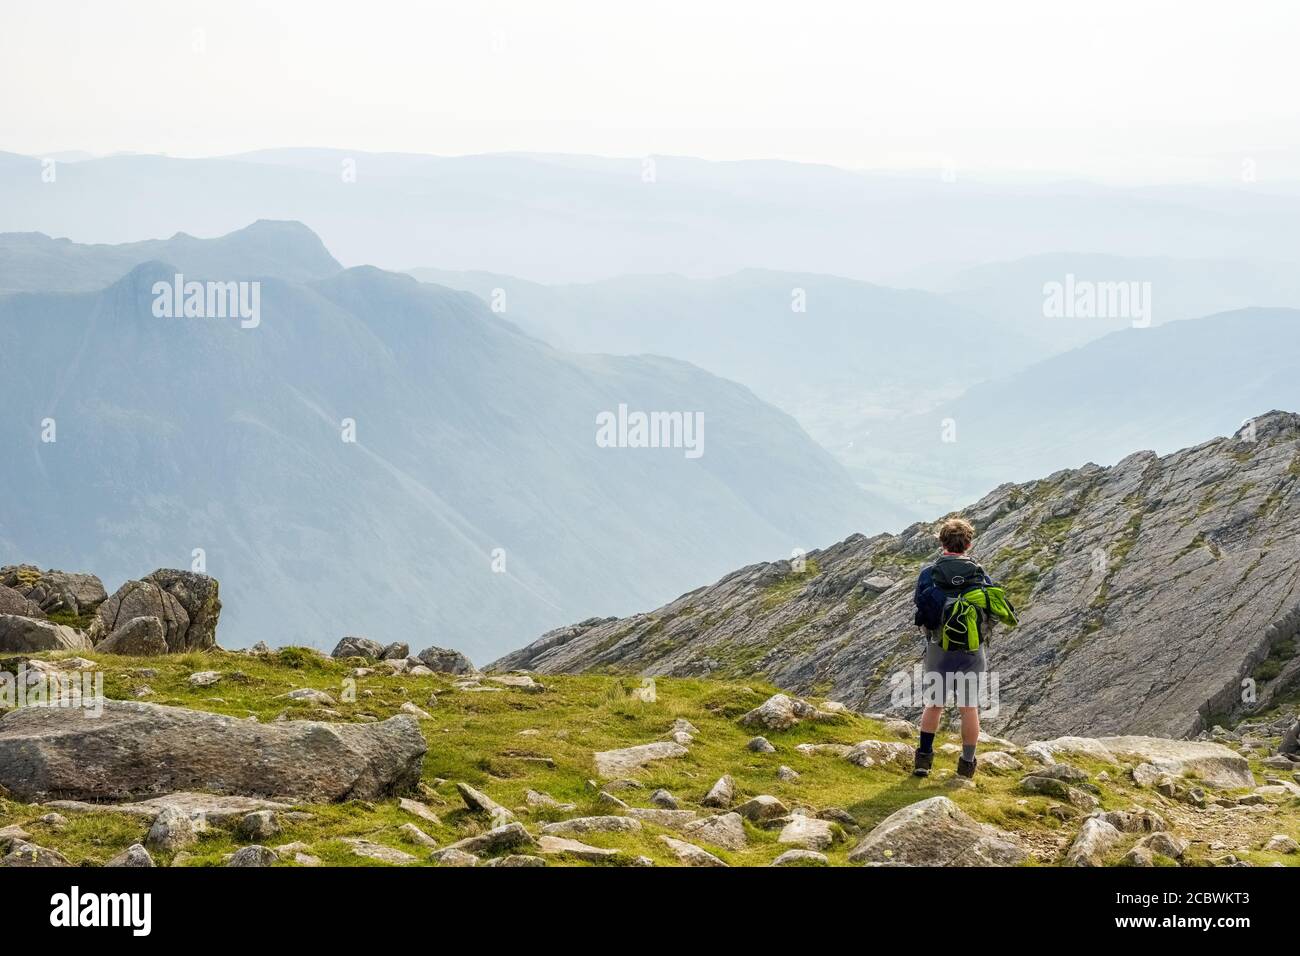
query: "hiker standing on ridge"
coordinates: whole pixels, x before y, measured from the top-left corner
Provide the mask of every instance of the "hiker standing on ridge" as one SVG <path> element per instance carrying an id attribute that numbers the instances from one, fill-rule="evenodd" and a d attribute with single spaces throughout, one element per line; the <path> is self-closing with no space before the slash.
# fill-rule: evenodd
<path id="1" fill-rule="evenodd" d="M 1014 627 L 1016 615 L 1002 588 L 995 585 L 979 564 L 967 557 L 975 536 L 974 527 L 964 518 L 954 517 L 944 521 L 937 532 L 944 550 L 940 559 L 920 571 L 915 594 L 916 613 L 914 622 L 925 629 L 926 638 L 923 687 L 937 687 L 939 697 L 925 701 L 920 722 L 920 742 L 915 754 L 914 775 L 928 776 L 934 759 L 933 744 L 948 697 L 953 696 L 960 712 L 962 749 L 957 768 L 958 775 L 969 778 L 976 774 L 976 748 L 980 731 L 978 709 L 978 681 L 987 668 L 985 645 L 994 618 Z"/>

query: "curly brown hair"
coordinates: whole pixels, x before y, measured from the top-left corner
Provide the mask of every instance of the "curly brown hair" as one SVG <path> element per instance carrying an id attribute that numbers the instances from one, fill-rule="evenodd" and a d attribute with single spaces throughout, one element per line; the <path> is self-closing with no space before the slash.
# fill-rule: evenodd
<path id="1" fill-rule="evenodd" d="M 945 549 L 949 552 L 957 554 L 965 553 L 971 546 L 975 533 L 973 525 L 965 519 L 960 517 L 954 517 L 945 520 L 941 525 L 938 531 L 939 538 Z"/>

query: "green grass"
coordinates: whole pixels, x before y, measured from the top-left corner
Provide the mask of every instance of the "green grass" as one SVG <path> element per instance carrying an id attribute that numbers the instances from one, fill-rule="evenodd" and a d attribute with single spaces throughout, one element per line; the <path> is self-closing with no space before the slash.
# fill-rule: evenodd
<path id="1" fill-rule="evenodd" d="M 282 821 L 283 832 L 268 844 L 301 842 L 328 865 L 376 865 L 354 856 L 342 838 L 357 837 L 401 849 L 425 863 L 430 851 L 405 841 L 398 828 L 413 822 L 443 846 L 486 828 L 486 821 L 467 812 L 454 787 L 465 781 L 516 812 L 527 827 L 572 815 L 550 810 L 526 812 L 525 793 L 532 788 L 576 807 L 575 815 L 608 813 L 595 799 L 593 752 L 664 739 L 675 717 L 687 719 L 700 730 L 686 757 L 658 762 L 633 775 L 644 787 L 618 793 L 633 806 L 646 806 L 654 788 L 665 787 L 687 808 L 709 813 L 697 803 L 721 774 L 732 774 L 739 799 L 770 793 L 793 807 L 846 809 L 865 831 L 898 808 L 935 794 L 947 795 L 978 819 L 1033 837 L 1062 836 L 1065 825 L 1048 811 L 1059 801 L 1016 791 L 1017 775 L 980 774 L 975 790 L 953 789 L 943 777 L 920 780 L 897 768 L 860 768 L 832 755 L 802 755 L 793 749 L 801 742 L 855 743 L 864 739 L 892 739 L 879 723 L 860 716 L 801 724 L 785 732 L 766 732 L 777 753 L 751 754 L 744 745 L 754 733 L 736 721 L 776 689 L 756 680 L 655 679 L 655 701 L 640 700 L 641 677 L 542 676 L 547 692 L 470 693 L 452 689 L 452 677 L 365 676 L 357 679 L 355 701 L 344 699 L 352 666 L 291 648 L 264 657 L 212 652 L 144 659 L 85 654 L 100 663 L 108 697 L 135 699 L 135 689 L 147 683 L 155 692 L 149 701 L 270 722 L 284 710 L 292 718 L 354 720 L 364 715 L 387 719 L 409 700 L 430 712 L 434 719 L 422 723 L 429 746 L 423 768 L 421 797 L 442 819 L 436 826 L 401 811 L 396 800 L 301 806 L 311 819 Z M 38 822 L 47 808 L 0 798 L 0 825 L 21 824 L 37 843 L 60 851 L 75 864 L 101 864 L 146 835 L 147 822 L 107 812 L 67 813 L 61 828 Z M 584 842 L 648 857 L 663 865 L 677 865 L 658 834 L 681 835 L 646 823 L 641 834 L 586 834 Z M 733 865 L 766 865 L 788 847 L 777 843 L 778 832 L 746 825 L 750 846 L 737 852 L 701 844 Z M 211 827 L 189 851 L 191 865 L 215 865 L 245 842 L 229 828 Z M 337 700 L 338 717 L 324 718 L 319 708 L 278 697 L 301 686 L 325 690 Z M 1104 785 L 1101 798 L 1105 808 L 1124 808 L 1139 798 L 1111 767 L 1115 781 Z M 195 670 L 217 670 L 225 676 L 213 688 L 192 688 L 186 680 Z M 856 838 L 851 836 L 827 851 L 832 864 L 844 864 Z M 799 780 L 783 783 L 775 774 L 784 763 L 802 774 Z M 940 753 L 935 766 L 950 772 L 955 758 Z M 552 758 L 554 767 L 519 758 L 527 754 Z M 166 866 L 172 858 L 159 852 L 155 861 Z M 1296 832 L 1294 812 L 1285 825 Z"/>

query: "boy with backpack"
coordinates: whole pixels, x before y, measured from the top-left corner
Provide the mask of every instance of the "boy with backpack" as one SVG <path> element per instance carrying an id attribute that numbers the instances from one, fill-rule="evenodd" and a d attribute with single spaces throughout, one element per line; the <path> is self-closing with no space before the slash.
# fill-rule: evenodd
<path id="1" fill-rule="evenodd" d="M 920 571 L 914 599 L 917 608 L 914 622 L 925 629 L 926 642 L 924 670 L 929 686 L 939 683 L 941 696 L 938 702 L 926 701 L 920 721 L 920 742 L 914 757 L 914 775 L 929 776 L 933 761 L 933 744 L 951 686 L 961 717 L 962 752 L 956 769 L 959 776 L 971 779 L 977 770 L 976 749 L 980 730 L 977 697 L 969 700 L 970 688 L 978 685 L 979 676 L 987 670 L 985 645 L 995 619 L 1014 627 L 1017 622 L 1014 609 L 1002 588 L 995 585 L 979 564 L 967 556 L 975 536 L 973 525 L 961 517 L 945 519 L 937 532 L 944 550 L 940 559 Z"/>

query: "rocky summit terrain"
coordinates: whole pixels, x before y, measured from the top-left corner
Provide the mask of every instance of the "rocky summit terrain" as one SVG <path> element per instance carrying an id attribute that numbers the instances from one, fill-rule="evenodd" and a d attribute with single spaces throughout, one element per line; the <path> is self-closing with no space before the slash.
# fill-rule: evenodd
<path id="1" fill-rule="evenodd" d="M 1291 701 L 1300 683 L 1300 414 L 1274 411 L 1247 422 L 1238 433 L 1162 457 L 1140 451 L 1107 468 L 1089 464 L 1024 484 L 1004 484 L 962 512 L 978 528 L 974 555 L 1010 593 L 1021 614 L 1020 627 L 995 630 L 989 645 L 990 667 L 998 675 L 998 713 L 985 722 L 999 733 L 1019 737 L 1077 734 L 1192 736 Z M 523 668 L 542 673 L 628 673 L 732 679 L 756 674 L 790 692 L 828 695 L 855 708 L 881 712 L 898 703 L 890 677 L 911 672 L 921 653 L 919 630 L 913 626 L 913 590 L 919 568 L 939 555 L 933 524 L 916 524 L 897 535 L 856 536 L 802 556 L 746 567 L 655 610 L 625 618 L 592 619 L 552 631 L 493 665 L 497 669 Z"/>
<path id="2" fill-rule="evenodd" d="M 434 648 L 412 658 L 403 647 L 348 637 L 331 658 L 308 648 L 194 651 L 143 657 L 65 650 L 0 658 L 12 704 L 16 680 L 26 691 L 96 678 L 103 696 L 81 697 L 74 707 L 30 699 L 0 715 L 0 866 L 550 866 L 1099 865 L 1300 865 L 1300 764 L 1284 753 L 1293 717 L 1282 713 L 1202 742 L 1135 736 L 1024 741 L 984 737 L 974 782 L 954 778 L 955 738 L 940 735 L 935 775 L 925 781 L 909 775 L 916 728 L 904 719 L 855 712 L 837 700 L 792 698 L 759 681 L 479 673 L 453 651 Z"/>

